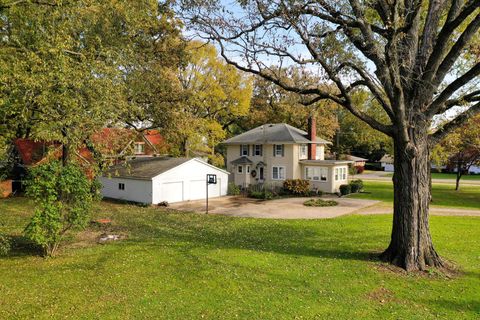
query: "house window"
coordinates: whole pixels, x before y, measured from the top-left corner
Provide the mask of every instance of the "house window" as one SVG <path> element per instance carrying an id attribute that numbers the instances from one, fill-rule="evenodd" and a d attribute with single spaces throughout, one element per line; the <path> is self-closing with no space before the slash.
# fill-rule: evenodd
<path id="1" fill-rule="evenodd" d="M 246 173 L 250 173 L 250 165 L 246 165 Z"/>
<path id="2" fill-rule="evenodd" d="M 273 167 L 272 168 L 272 179 L 275 180 L 285 180 L 285 167 L 281 166 L 275 166 Z"/>
<path id="3" fill-rule="evenodd" d="M 254 155 L 257 156 L 262 156 L 263 150 L 262 151 L 263 147 L 262 145 L 255 145 L 254 148 Z"/>
<path id="4" fill-rule="evenodd" d="M 308 146 L 305 144 L 301 144 L 299 147 L 299 157 L 300 159 L 304 159 L 308 157 Z"/>
<path id="5" fill-rule="evenodd" d="M 324 182 L 328 180 L 328 168 L 316 167 L 306 167 L 305 172 L 305 177 L 307 180 L 320 181 L 324 181 Z"/>
<path id="6" fill-rule="evenodd" d="M 135 142 L 134 149 L 135 154 L 144 154 L 145 152 L 145 143 L 143 142 Z"/>
<path id="7" fill-rule="evenodd" d="M 284 145 L 274 145 L 274 156 L 277 157 L 283 157 L 284 155 Z"/>
<path id="8" fill-rule="evenodd" d="M 249 154 L 249 145 L 241 145 L 240 148 L 240 155 L 243 156 L 248 156 Z"/>
<path id="9" fill-rule="evenodd" d="M 336 168 L 335 171 L 335 179 L 336 181 L 343 180 L 347 180 L 347 168 Z"/>
<path id="10" fill-rule="evenodd" d="M 118 189 L 121 190 L 125 190 L 125 184 L 123 183 L 119 183 L 118 185 Z"/>
<path id="11" fill-rule="evenodd" d="M 241 174 L 242 172 L 243 174 L 243 167 L 244 166 L 241 165 L 237 166 L 237 173 Z"/>

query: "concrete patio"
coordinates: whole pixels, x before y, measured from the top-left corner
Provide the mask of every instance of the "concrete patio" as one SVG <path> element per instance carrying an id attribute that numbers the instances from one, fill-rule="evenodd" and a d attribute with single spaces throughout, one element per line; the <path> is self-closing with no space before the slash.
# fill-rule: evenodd
<path id="1" fill-rule="evenodd" d="M 267 201 L 236 196 L 228 196 L 226 197 L 214 198 L 209 200 L 209 214 L 219 214 L 240 217 L 266 218 L 275 219 L 311 219 L 332 218 L 353 213 L 357 211 L 377 204 L 380 201 L 343 198 L 332 196 L 325 196 L 321 199 L 331 199 L 337 201 L 339 204 L 333 207 L 307 207 L 302 204 L 311 197 L 277 199 Z M 170 208 L 183 211 L 192 211 L 200 213 L 205 213 L 205 200 L 197 200 L 170 204 Z"/>

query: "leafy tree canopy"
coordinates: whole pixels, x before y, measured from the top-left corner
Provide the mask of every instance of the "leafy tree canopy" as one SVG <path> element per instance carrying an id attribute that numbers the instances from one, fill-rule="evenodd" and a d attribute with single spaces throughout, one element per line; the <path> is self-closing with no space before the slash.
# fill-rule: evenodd
<path id="1" fill-rule="evenodd" d="M 36 139 L 57 140 L 72 149 L 86 139 L 95 131 L 109 123 L 117 122 L 120 115 L 138 103 L 133 99 L 128 99 L 130 93 L 126 90 L 128 75 L 138 69 L 148 69 L 150 60 L 139 59 L 153 51 L 161 57 L 164 67 L 176 63 L 179 55 L 172 44 L 179 42 L 179 32 L 176 21 L 168 7 L 155 1 L 82 0 L 78 1 L 3 1 L 0 5 L 0 83 L 0 130 L 3 135 L 11 137 L 28 137 Z M 132 68 L 132 61 L 140 61 L 136 63 Z"/>

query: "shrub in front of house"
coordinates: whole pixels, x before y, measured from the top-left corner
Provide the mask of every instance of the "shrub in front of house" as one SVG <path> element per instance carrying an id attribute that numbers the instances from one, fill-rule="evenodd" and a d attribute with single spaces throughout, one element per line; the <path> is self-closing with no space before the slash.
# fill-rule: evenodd
<path id="1" fill-rule="evenodd" d="M 283 184 L 283 188 L 287 193 L 298 196 L 305 196 L 310 194 L 310 184 L 308 180 L 298 179 L 286 179 Z"/>
<path id="2" fill-rule="evenodd" d="M 351 186 L 347 184 L 343 184 L 342 186 L 341 184 L 339 188 L 341 196 L 343 196 L 347 195 L 351 193 Z"/>
<path id="3" fill-rule="evenodd" d="M 240 186 L 236 185 L 236 184 L 232 182 L 228 184 L 228 188 L 227 193 L 229 195 L 239 195 L 241 192 Z"/>
<path id="4" fill-rule="evenodd" d="M 349 184 L 351 188 L 351 193 L 355 193 L 360 192 L 363 188 L 363 181 L 360 179 L 356 179 L 358 180 L 351 180 Z"/>
<path id="5" fill-rule="evenodd" d="M 332 200 L 312 199 L 305 201 L 304 204 L 306 206 L 318 207 L 322 207 L 335 206 L 339 203 L 333 200 Z"/>
<path id="6" fill-rule="evenodd" d="M 260 191 L 250 191 L 249 193 L 249 197 L 257 199 L 268 200 L 272 200 L 272 199 L 277 196 L 273 193 L 267 190 L 264 190 Z"/>

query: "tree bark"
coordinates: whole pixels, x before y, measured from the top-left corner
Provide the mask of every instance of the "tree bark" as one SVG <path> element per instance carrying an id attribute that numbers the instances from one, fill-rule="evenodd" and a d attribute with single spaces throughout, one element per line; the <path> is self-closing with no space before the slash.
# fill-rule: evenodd
<path id="1" fill-rule="evenodd" d="M 434 249 L 429 228 L 429 205 L 431 198 L 430 175 L 430 159 L 427 128 L 412 128 L 410 134 L 411 141 L 406 143 L 394 137 L 394 208 L 392 232 L 390 245 L 381 255 L 382 260 L 393 264 L 410 271 L 424 270 L 429 267 L 443 267 L 443 262 Z"/>
<path id="2" fill-rule="evenodd" d="M 456 185 L 455 190 L 458 191 L 459 189 L 459 185 L 462 174 L 462 165 L 461 167 L 460 162 L 458 159 L 457 162 L 458 160 L 457 164 L 457 168 L 456 181 Z"/>

